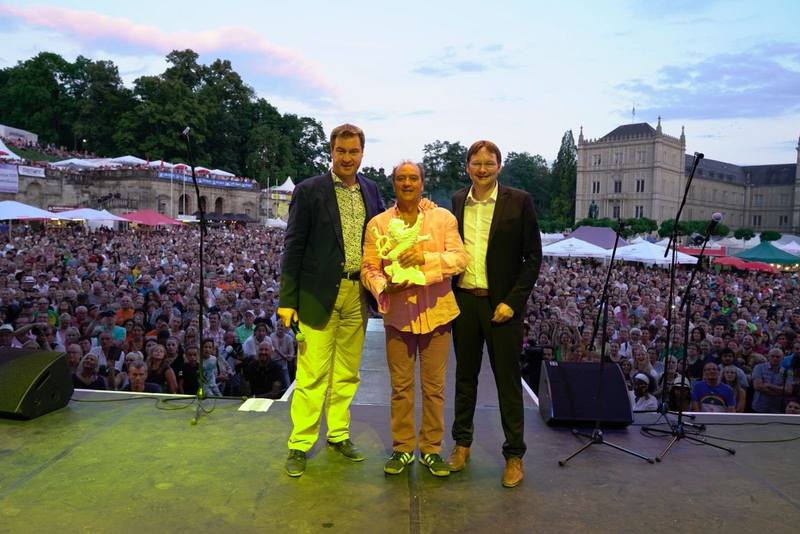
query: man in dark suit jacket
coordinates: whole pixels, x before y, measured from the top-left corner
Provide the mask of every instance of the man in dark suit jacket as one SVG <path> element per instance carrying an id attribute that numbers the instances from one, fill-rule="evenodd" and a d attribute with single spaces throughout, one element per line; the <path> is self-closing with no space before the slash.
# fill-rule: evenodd
<path id="1" fill-rule="evenodd" d="M 456 192 L 452 199 L 454 213 L 458 221 L 460 233 L 471 258 L 464 274 L 455 281 L 456 296 L 461 312 L 454 322 L 454 342 L 457 362 L 456 379 L 455 417 L 452 432 L 455 445 L 448 461 L 453 472 L 463 469 L 468 459 L 473 436 L 473 421 L 484 342 L 487 346 L 497 387 L 504 435 L 503 454 L 507 461 L 501 483 L 508 488 L 519 484 L 524 476 L 522 458 L 526 450 L 523 435 L 523 407 L 520 363 L 523 335 L 523 320 L 526 303 L 537 279 L 541 261 L 541 243 L 537 219 L 531 196 L 526 192 L 497 184 L 497 177 L 501 168 L 501 153 L 495 144 L 489 141 L 478 141 L 471 146 L 467 155 L 467 171 L 472 181 L 472 186 Z"/>
<path id="2" fill-rule="evenodd" d="M 330 172 L 301 181 L 293 192 L 283 251 L 278 315 L 287 327 L 297 321 L 306 341 L 298 344 L 298 357 L 296 381 L 291 408 L 293 430 L 288 443 L 289 451 L 286 467 L 289 476 L 301 476 L 306 468 L 306 452 L 316 443 L 326 398 L 327 441 L 351 461 L 362 461 L 364 457 L 351 441 L 349 434 L 349 407 L 359 383 L 359 367 L 367 314 L 365 292 L 359 281 L 364 227 L 371 218 L 385 209 L 376 184 L 357 173 L 363 156 L 364 134 L 360 128 L 345 123 L 331 132 L 332 167 Z"/>

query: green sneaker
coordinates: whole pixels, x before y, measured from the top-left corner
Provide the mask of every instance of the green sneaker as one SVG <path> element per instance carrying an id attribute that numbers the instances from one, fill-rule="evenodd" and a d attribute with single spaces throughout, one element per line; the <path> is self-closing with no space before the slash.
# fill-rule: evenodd
<path id="1" fill-rule="evenodd" d="M 414 454 L 406 452 L 397 451 L 393 451 L 392 455 L 386 462 L 384 468 L 384 472 L 391 475 L 401 474 L 406 466 L 413 462 L 415 458 Z"/>
<path id="2" fill-rule="evenodd" d="M 442 477 L 449 476 L 450 472 L 450 468 L 444 459 L 438 453 L 429 453 L 425 454 L 422 454 L 420 458 L 420 462 L 427 467 L 434 476 Z"/>
<path id="3" fill-rule="evenodd" d="M 289 476 L 296 477 L 303 475 L 306 467 L 306 455 L 304 451 L 294 449 L 290 449 L 286 464 L 286 471 Z"/>
<path id="4" fill-rule="evenodd" d="M 361 462 L 366 458 L 350 439 L 346 439 L 340 442 L 332 443 L 328 441 L 329 445 L 334 448 L 344 456 L 354 462 Z"/>

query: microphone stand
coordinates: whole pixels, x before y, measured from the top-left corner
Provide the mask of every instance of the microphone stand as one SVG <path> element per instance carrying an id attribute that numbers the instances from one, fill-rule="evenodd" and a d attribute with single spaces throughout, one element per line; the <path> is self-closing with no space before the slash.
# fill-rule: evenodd
<path id="1" fill-rule="evenodd" d="M 641 459 L 653 464 L 654 460 L 639 453 L 605 440 L 603 432 L 600 427 L 604 404 L 602 395 L 604 382 L 603 375 L 605 368 L 606 356 L 605 352 L 607 343 L 608 290 L 610 283 L 610 278 L 617 249 L 622 225 L 620 220 L 615 236 L 615 240 L 600 301 L 600 307 L 596 317 L 590 342 L 588 347 L 590 351 L 595 351 L 595 341 L 599 326 L 602 324 L 601 349 L 597 395 L 597 404 L 596 417 L 592 433 L 588 434 L 577 429 L 572 430 L 573 435 L 584 437 L 589 440 L 566 458 L 558 461 L 558 465 L 562 467 L 570 460 L 593 445 L 605 445 Z M 617 365 L 615 371 L 621 372 Z"/>
<path id="2" fill-rule="evenodd" d="M 700 161 L 704 158 L 704 154 L 695 152 L 691 172 L 687 182 L 681 202 L 675 218 L 667 247 L 664 254 L 665 259 L 672 250 L 670 262 L 670 281 L 667 305 L 667 319 L 665 349 L 665 373 L 670 352 L 675 282 L 677 271 L 677 246 L 679 231 L 679 222 L 682 210 L 686 202 L 693 178 Z M 653 424 L 657 424 L 663 416 L 672 428 L 673 423 L 669 421 L 668 414 L 676 412 L 668 410 L 667 398 L 664 393 L 666 389 L 666 384 L 664 385 L 658 408 L 654 412 L 660 414 Z M 637 413 L 654 413 L 651 411 L 643 410 Z M 704 424 L 697 427 L 700 431 L 705 429 Z M 706 238 L 706 243 L 711 230 L 709 226 Z M 694 415 L 687 414 L 688 418 L 695 419 Z M 685 423 L 693 427 L 693 423 Z"/>
<path id="3" fill-rule="evenodd" d="M 659 419 L 652 425 L 642 427 L 642 432 L 651 432 L 672 436 L 671 440 L 664 449 L 655 459 L 659 463 L 677 442 L 683 439 L 723 450 L 731 454 L 735 454 L 735 450 L 686 434 L 685 425 L 694 427 L 701 431 L 705 429 L 705 425 L 695 425 L 684 421 L 683 402 L 679 403 L 677 413 L 677 421 L 671 422 L 667 416 L 667 404 L 669 388 L 666 382 L 666 369 L 669 364 L 669 353 L 668 348 L 665 360 L 665 379 L 662 388 L 662 394 Z M 706 246 L 709 240 L 711 232 L 717 221 L 713 219 L 707 229 L 698 259 L 693 269 L 686 287 L 681 304 L 685 315 L 683 344 L 684 348 L 683 352 L 682 365 L 678 365 L 677 369 L 682 370 L 680 386 L 681 390 L 686 387 L 687 358 L 687 350 L 690 334 L 689 327 L 691 312 L 691 302 L 693 298 L 692 287 L 696 274 L 700 269 Z M 669 430 L 653 427 L 663 415 L 670 429 Z M 674 248 L 672 263 L 676 264 L 677 253 Z"/>
<path id="4" fill-rule="evenodd" d="M 200 359 L 198 367 L 198 388 L 195 398 L 196 406 L 195 415 L 190 421 L 190 425 L 196 425 L 202 413 L 209 413 L 214 410 L 206 410 L 203 404 L 203 399 L 233 399 L 240 400 L 239 397 L 207 396 L 205 389 L 207 385 L 203 361 L 203 319 L 205 310 L 204 255 L 204 247 L 207 228 L 204 205 L 201 201 L 201 197 L 195 171 L 195 164 L 191 147 L 190 128 L 186 127 L 182 133 L 186 146 L 188 158 L 191 170 L 191 175 L 195 191 L 199 214 L 199 226 L 200 230 L 199 247 L 199 294 L 197 298 L 199 306 L 198 324 L 200 347 Z"/>

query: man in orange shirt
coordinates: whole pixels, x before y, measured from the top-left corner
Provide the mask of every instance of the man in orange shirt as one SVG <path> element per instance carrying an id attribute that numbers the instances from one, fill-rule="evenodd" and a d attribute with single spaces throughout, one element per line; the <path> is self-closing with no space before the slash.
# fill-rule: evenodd
<path id="1" fill-rule="evenodd" d="M 127 319 L 132 319 L 134 315 L 134 311 L 132 303 L 131 297 L 126 295 L 120 299 L 120 307 L 116 310 L 115 317 L 115 325 L 122 325 Z"/>
<path id="2" fill-rule="evenodd" d="M 414 450 L 419 444 L 420 460 L 434 476 L 448 476 L 451 470 L 440 455 L 444 433 L 444 385 L 451 335 L 451 322 L 459 313 L 450 278 L 464 271 L 469 259 L 458 232 L 457 220 L 448 210 L 438 207 L 421 211 L 420 206 L 425 175 L 421 165 L 406 160 L 395 168 L 392 174 L 397 204 L 373 218 L 368 224 L 365 237 L 361 275 L 362 283 L 374 296 L 384 317 L 387 359 L 391 377 L 391 427 L 393 439 L 393 452 L 383 468 L 387 474 L 399 474 L 414 458 Z M 400 253 L 397 261 L 403 269 L 417 266 L 424 276 L 424 286 L 406 281 L 395 285 L 384 271 L 390 260 L 381 260 L 376 247 L 377 233 L 386 236 L 390 221 L 400 219 L 411 228 L 421 219 L 421 227 L 418 235 L 431 237 Z M 415 419 L 415 363 L 418 354 L 420 362 L 420 381 L 422 385 L 422 424 L 417 438 Z"/>

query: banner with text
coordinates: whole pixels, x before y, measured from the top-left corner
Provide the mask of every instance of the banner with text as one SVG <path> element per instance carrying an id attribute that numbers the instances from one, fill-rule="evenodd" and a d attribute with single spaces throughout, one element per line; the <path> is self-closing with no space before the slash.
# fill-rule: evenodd
<path id="1" fill-rule="evenodd" d="M 18 171 L 19 175 L 34 177 L 45 178 L 45 169 L 39 167 L 23 166 L 18 166 Z"/>
<path id="2" fill-rule="evenodd" d="M 19 193 L 19 178 L 17 170 L 17 165 L 5 164 L 0 164 L 0 193 Z"/>

